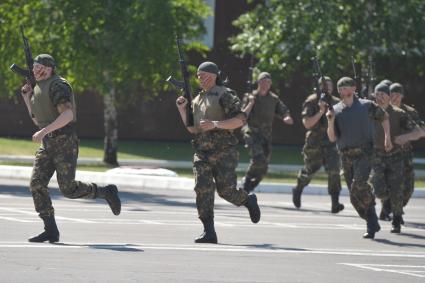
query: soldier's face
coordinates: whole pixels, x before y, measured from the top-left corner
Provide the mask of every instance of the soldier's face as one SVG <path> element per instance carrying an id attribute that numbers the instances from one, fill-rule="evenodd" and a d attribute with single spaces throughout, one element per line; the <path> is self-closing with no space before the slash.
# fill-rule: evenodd
<path id="1" fill-rule="evenodd" d="M 326 86 L 329 94 L 332 94 L 333 90 L 333 85 L 332 81 L 326 81 Z M 323 91 L 323 88 L 322 89 Z"/>
<path id="2" fill-rule="evenodd" d="M 33 70 L 36 81 L 39 81 L 44 80 L 50 77 L 52 73 L 52 68 L 50 67 L 45 66 L 39 63 L 36 63 L 36 61 L 33 65 Z"/>
<path id="3" fill-rule="evenodd" d="M 348 87 L 342 87 L 338 88 L 338 91 L 341 97 L 341 98 L 345 99 L 343 98 L 348 98 L 353 96 L 355 91 L 355 87 L 350 87 L 346 86 Z"/>
<path id="4" fill-rule="evenodd" d="M 208 90 L 214 86 L 215 86 L 215 83 L 217 75 L 211 73 L 200 71 L 197 72 L 197 77 L 199 81 L 200 85 L 203 90 Z"/>
<path id="5" fill-rule="evenodd" d="M 393 92 L 390 94 L 390 98 L 391 104 L 398 106 L 400 105 L 403 98 L 403 95 L 400 93 Z"/>
<path id="6" fill-rule="evenodd" d="M 272 82 L 270 79 L 266 78 L 264 79 L 260 79 L 262 80 L 258 81 L 258 86 L 260 94 L 266 94 L 269 90 L 271 86 Z"/>
<path id="7" fill-rule="evenodd" d="M 378 91 L 379 92 L 375 92 L 375 96 L 378 103 L 378 104 L 382 104 L 387 105 L 390 103 L 390 95 L 384 92 Z"/>

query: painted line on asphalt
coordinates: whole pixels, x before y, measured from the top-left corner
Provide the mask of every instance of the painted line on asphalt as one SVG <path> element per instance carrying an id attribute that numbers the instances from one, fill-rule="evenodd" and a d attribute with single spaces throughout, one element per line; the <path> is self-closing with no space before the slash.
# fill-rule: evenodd
<path id="1" fill-rule="evenodd" d="M 359 268 L 364 269 L 380 272 L 386 272 L 395 273 L 399 274 L 412 276 L 416 277 L 425 278 L 425 274 L 419 274 L 421 273 L 425 273 L 425 266 L 402 265 L 396 265 L 374 264 L 369 264 L 347 263 L 339 263 L 339 264 L 351 266 Z M 404 270 L 404 269 L 397 270 L 396 268 L 409 268 L 408 270 Z M 416 268 L 420 270 L 410 270 L 413 269 Z"/>
<path id="2" fill-rule="evenodd" d="M 16 209 L 0 207 L 0 210 L 11 212 L 13 212 L 28 215 L 36 216 L 38 215 L 34 212 L 18 209 Z M 56 216 L 56 219 L 66 220 L 81 223 L 96 223 L 94 222 L 89 220 L 76 218 L 72 218 L 60 216 Z"/>
<path id="3" fill-rule="evenodd" d="M 16 222 L 29 223 L 33 222 L 37 222 L 39 221 L 35 221 L 22 219 L 11 217 L 0 216 L 0 219 L 3 220 L 11 221 Z"/>
<path id="4" fill-rule="evenodd" d="M 274 246 L 269 248 L 248 246 L 218 245 L 205 244 L 193 245 L 182 245 L 176 244 L 172 245 L 162 244 L 147 244 L 139 243 L 129 244 L 128 242 L 124 243 L 96 243 L 74 242 L 51 244 L 34 244 L 23 242 L 0 242 L 0 249 L 13 248 L 55 249 L 81 249 L 86 248 L 117 249 L 128 249 L 144 251 L 149 250 L 187 251 L 211 252 L 224 253 L 251 253 L 274 254 L 290 254 L 313 255 L 330 255 L 353 256 L 380 257 L 403 258 L 425 258 L 425 253 L 406 253 L 379 251 L 362 252 L 356 251 L 334 250 L 335 251 L 316 249 L 307 249 L 299 248 L 295 249 L 291 248 Z M 355 265 L 348 263 L 340 263 L 342 264 L 351 265 Z"/>

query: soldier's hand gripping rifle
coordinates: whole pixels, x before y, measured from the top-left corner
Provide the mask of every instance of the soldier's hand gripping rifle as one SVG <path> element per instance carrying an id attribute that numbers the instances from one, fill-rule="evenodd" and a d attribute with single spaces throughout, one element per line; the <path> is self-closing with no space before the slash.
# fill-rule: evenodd
<path id="1" fill-rule="evenodd" d="M 25 35 L 23 26 L 21 24 L 20 29 L 24 45 L 25 59 L 27 67 L 27 69 L 22 68 L 13 63 L 10 67 L 10 68 L 13 72 L 25 78 L 28 84 L 29 83 L 33 89 L 36 83 L 36 82 L 33 71 L 33 67 L 34 61 L 32 56 L 28 39 Z"/>
<path id="2" fill-rule="evenodd" d="M 318 101 L 322 101 L 326 103 L 329 109 L 333 110 L 332 99 L 332 98 L 328 91 L 327 83 L 325 78 L 321 71 L 320 65 L 316 57 L 313 57 L 314 71 L 313 75 L 315 82 L 315 88 L 316 94 Z M 319 82 L 320 79 L 320 84 Z"/>
<path id="3" fill-rule="evenodd" d="M 187 127 L 190 127 L 194 125 L 193 111 L 192 106 L 192 97 L 191 88 L 189 82 L 189 74 L 186 63 L 184 59 L 180 44 L 180 39 L 176 38 L 179 60 L 181 69 L 181 73 L 183 77 L 183 81 L 179 81 L 170 76 L 165 80 L 171 84 L 175 87 L 183 91 L 183 95 L 187 101 L 186 110 L 186 117 Z"/>

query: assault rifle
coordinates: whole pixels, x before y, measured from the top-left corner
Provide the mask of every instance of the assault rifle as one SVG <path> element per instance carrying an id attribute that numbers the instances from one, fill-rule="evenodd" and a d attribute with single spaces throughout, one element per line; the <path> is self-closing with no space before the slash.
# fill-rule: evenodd
<path id="1" fill-rule="evenodd" d="M 21 24 L 20 29 L 24 45 L 25 58 L 27 69 L 22 68 L 15 64 L 11 64 L 10 68 L 13 72 L 25 78 L 27 82 L 28 83 L 34 88 L 36 82 L 33 71 L 33 66 L 34 62 L 30 48 L 29 42 L 27 37 L 25 36 L 23 27 Z"/>
<path id="2" fill-rule="evenodd" d="M 360 98 L 366 98 L 367 95 L 363 93 L 362 85 L 361 76 L 358 76 L 356 71 L 356 67 L 354 58 L 352 55 L 351 60 L 352 58 L 352 63 L 354 78 L 356 86 L 356 95 Z"/>
<path id="3" fill-rule="evenodd" d="M 322 101 L 326 103 L 327 104 L 329 109 L 333 110 L 332 100 L 332 96 L 328 92 L 327 83 L 325 77 L 322 73 L 321 70 L 320 65 L 316 57 L 312 57 L 314 69 L 313 77 L 315 81 L 315 88 L 316 94 L 318 101 Z M 320 79 L 321 83 L 318 83 Z"/>
<path id="4" fill-rule="evenodd" d="M 373 96 L 373 88 L 376 82 L 376 80 L 374 68 L 374 64 L 373 60 L 371 56 L 369 56 L 368 62 L 368 66 L 366 78 L 366 82 L 365 95 L 367 95 L 369 99 L 374 99 Z"/>
<path id="5" fill-rule="evenodd" d="M 254 65 L 254 57 L 255 56 L 251 55 L 250 60 L 250 65 L 248 69 L 247 85 L 246 84 L 247 89 L 247 93 L 252 93 L 253 89 L 253 81 L 252 81 Z"/>
<path id="6" fill-rule="evenodd" d="M 186 110 L 186 119 L 187 127 L 190 127 L 194 125 L 194 121 L 192 105 L 192 97 L 191 88 L 189 82 L 189 74 L 186 63 L 184 59 L 180 44 L 180 40 L 177 36 L 176 40 L 178 52 L 179 59 L 183 81 L 179 81 L 170 76 L 165 80 L 171 84 L 178 89 L 183 91 L 183 95 L 187 101 Z"/>

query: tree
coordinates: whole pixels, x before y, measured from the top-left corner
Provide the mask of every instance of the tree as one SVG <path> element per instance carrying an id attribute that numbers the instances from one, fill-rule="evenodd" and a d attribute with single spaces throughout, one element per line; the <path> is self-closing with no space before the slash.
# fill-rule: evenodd
<path id="1" fill-rule="evenodd" d="M 59 63 L 59 72 L 72 82 L 76 91 L 92 89 L 104 95 L 105 148 L 104 161 L 111 164 L 117 164 L 117 144 L 118 132 L 117 105 L 130 103 L 142 94 L 146 98 L 157 94 L 166 87 L 163 80 L 178 67 L 176 56 L 175 35 L 178 34 L 187 39 L 195 39 L 204 32 L 203 20 L 210 12 L 209 7 L 201 0 L 102 0 L 91 1 L 83 0 L 46 0 L 42 1 L 32 0 L 5 0 L 0 5 L 0 60 L 7 65 L 18 59 L 22 63 L 23 54 L 18 29 L 20 24 L 24 24 L 34 54 L 51 53 Z M 0 88 L 12 90 L 18 86 L 18 78 L 5 68 L 0 68 Z M 186 48 L 205 51 L 205 46 L 194 41 Z"/>
<path id="2" fill-rule="evenodd" d="M 420 0 L 361 0 L 357 1 L 335 0 L 331 1 L 315 0 L 290 0 L 286 1 L 272 0 L 265 0 L 260 3 L 252 10 L 240 16 L 233 24 L 242 31 L 231 39 L 231 49 L 238 54 L 252 54 L 258 59 L 258 68 L 270 70 L 275 73 L 276 77 L 289 79 L 297 71 L 303 70 L 311 74 L 312 67 L 310 57 L 317 56 L 323 64 L 327 74 L 336 77 L 344 72 L 351 74 L 351 55 L 363 66 L 364 71 L 369 64 L 371 59 L 380 63 L 378 73 L 385 75 L 390 75 L 391 69 L 397 68 L 397 73 L 392 73 L 393 78 L 398 79 L 401 73 L 406 71 L 424 76 L 425 72 L 425 64 L 417 64 L 418 59 L 424 63 L 425 53 L 425 2 Z M 409 60 L 416 64 L 405 64 Z M 391 62 L 390 69 L 387 61 Z"/>

